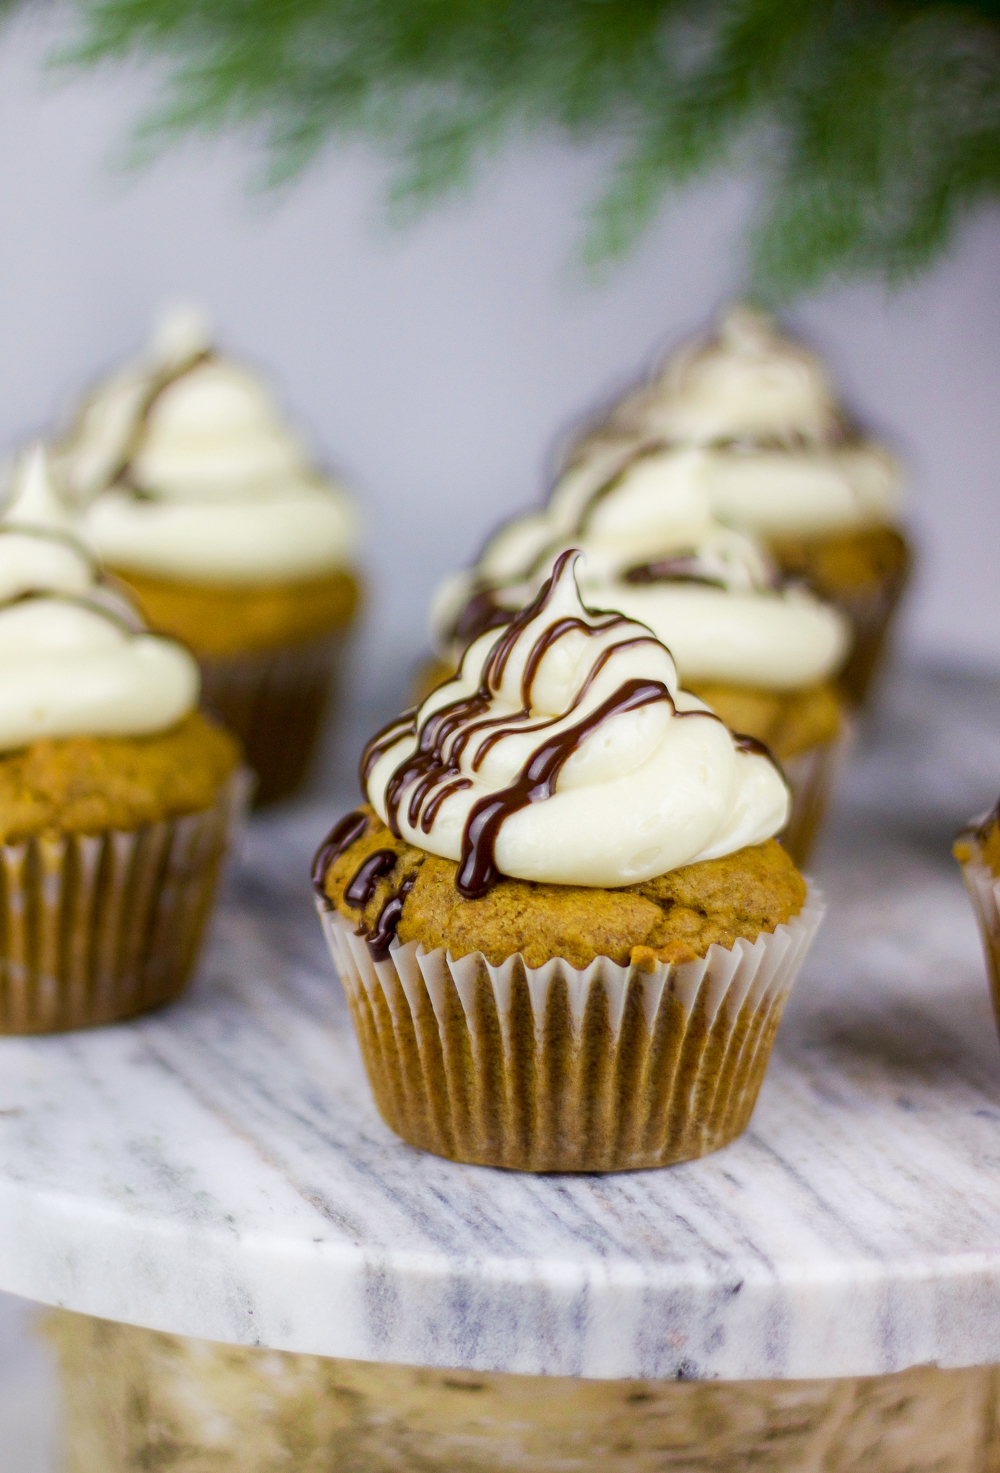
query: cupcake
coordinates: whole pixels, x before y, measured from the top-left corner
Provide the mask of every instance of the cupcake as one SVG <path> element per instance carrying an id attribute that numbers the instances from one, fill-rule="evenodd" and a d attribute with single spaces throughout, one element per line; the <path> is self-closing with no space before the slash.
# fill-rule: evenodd
<path id="1" fill-rule="evenodd" d="M 784 1002 L 820 918 L 818 901 L 774 836 L 786 822 L 790 798 L 778 766 L 755 742 L 735 736 L 699 699 L 680 688 L 671 654 L 643 624 L 584 606 L 574 578 L 574 553 L 564 552 L 533 602 L 500 631 L 487 631 L 467 649 L 458 676 L 372 739 L 362 759 L 365 805 L 339 822 L 316 855 L 313 877 L 326 934 L 350 1004 L 375 1099 L 387 1124 L 411 1144 L 454 1160 L 537 1171 L 612 1171 L 666 1165 L 722 1148 L 744 1129 L 753 1109 Z"/>
<path id="2" fill-rule="evenodd" d="M 265 803 L 291 795 L 305 776 L 360 590 L 352 565 L 357 542 L 355 513 L 341 488 L 316 470 L 264 387 L 246 368 L 215 352 L 199 318 L 181 310 L 165 317 L 147 355 L 100 386 L 82 405 L 73 428 L 58 448 L 59 470 L 82 508 L 82 533 L 107 566 L 133 593 L 152 628 L 186 644 L 200 662 L 205 703 L 239 736 L 258 777 L 257 801 Z"/>
<path id="3" fill-rule="evenodd" d="M 238 744 L 198 710 L 198 665 L 182 646 L 148 632 L 131 603 L 102 579 L 90 554 L 72 534 L 49 479 L 43 451 L 36 450 L 27 458 L 0 526 L 0 1033 L 55 1031 L 115 1021 L 172 999 L 181 991 L 196 959 L 229 829 L 246 791 Z"/>
<path id="4" fill-rule="evenodd" d="M 1000 1028 L 1000 802 L 990 812 L 974 819 L 957 835 L 953 852 L 961 868 L 964 883 L 969 894 L 981 933 L 990 982 L 995 1017 Z"/>
<path id="5" fill-rule="evenodd" d="M 900 465 L 884 447 L 865 437 L 838 403 L 826 372 L 816 356 L 782 336 L 769 316 L 739 307 L 723 316 L 713 337 L 683 346 L 648 383 L 628 394 L 574 447 L 569 462 L 580 475 L 603 479 L 606 462 L 622 444 L 657 442 L 676 448 L 703 446 L 709 455 L 708 483 L 714 512 L 723 521 L 749 530 L 764 539 L 781 573 L 805 580 L 821 597 L 837 605 L 852 622 L 855 642 L 840 680 L 850 700 L 859 705 L 868 692 L 896 608 L 910 573 L 911 553 L 898 522 L 901 488 Z"/>
<path id="6" fill-rule="evenodd" d="M 557 554 L 573 545 L 586 553 L 579 583 L 585 604 L 614 609 L 648 626 L 671 651 L 682 684 L 709 705 L 728 726 L 766 744 L 786 766 L 796 796 L 785 841 L 797 862 L 805 863 L 823 811 L 846 726 L 834 681 L 848 652 L 851 631 L 843 615 L 799 585 L 782 580 L 760 543 L 714 518 L 709 495 L 710 455 L 703 449 L 675 451 L 659 446 L 621 446 L 604 463 L 604 478 L 571 471 L 559 482 L 543 510 L 512 519 L 491 538 L 474 567 L 450 579 L 437 592 L 432 611 L 438 677 L 455 669 L 467 643 L 488 629 L 500 627 L 534 599 Z"/>

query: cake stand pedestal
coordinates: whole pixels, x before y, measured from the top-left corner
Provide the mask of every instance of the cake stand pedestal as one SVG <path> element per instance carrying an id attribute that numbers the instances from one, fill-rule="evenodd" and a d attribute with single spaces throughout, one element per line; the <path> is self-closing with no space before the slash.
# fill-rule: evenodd
<path id="1" fill-rule="evenodd" d="M 309 852 L 339 808 L 331 803 L 255 822 L 199 981 L 182 1003 L 131 1024 L 62 1037 L 0 1040 L 0 1288 L 67 1310 L 49 1321 L 69 1376 L 71 1466 L 77 1473 L 163 1467 L 174 1473 L 432 1469 L 858 1468 L 964 1470 L 992 1466 L 1000 1334 L 1000 1058 L 975 925 L 947 846 L 951 832 L 1000 782 L 997 687 L 912 679 L 898 688 L 875 746 L 855 754 L 834 831 L 816 866 L 831 912 L 789 1007 L 750 1130 L 722 1153 L 668 1170 L 604 1177 L 536 1177 L 452 1164 L 411 1150 L 382 1125 L 368 1093 L 346 1011 L 302 879 Z"/>

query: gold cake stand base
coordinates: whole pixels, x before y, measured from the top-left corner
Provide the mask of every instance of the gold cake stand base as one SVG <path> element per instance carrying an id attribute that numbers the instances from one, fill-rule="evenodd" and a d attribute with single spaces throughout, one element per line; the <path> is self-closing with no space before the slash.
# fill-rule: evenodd
<path id="1" fill-rule="evenodd" d="M 920 1367 L 889 1376 L 831 1380 L 732 1382 L 601 1381 L 433 1370 L 330 1359 L 193 1340 L 56 1310 L 46 1314 L 42 1330 L 58 1355 L 65 1390 L 67 1473 L 355 1473 L 666 1473 L 926 1473 L 1000 1473 L 1000 1368 L 950 1370 Z"/>

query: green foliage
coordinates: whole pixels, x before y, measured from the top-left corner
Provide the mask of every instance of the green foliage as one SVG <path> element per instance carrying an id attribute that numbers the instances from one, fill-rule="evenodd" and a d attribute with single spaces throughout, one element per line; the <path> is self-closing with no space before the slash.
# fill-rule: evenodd
<path id="1" fill-rule="evenodd" d="M 484 0 L 75 0 L 79 28 L 61 60 L 84 65 L 131 59 L 158 62 L 165 78 L 163 101 L 139 128 L 146 148 L 186 133 L 250 127 L 265 144 L 269 183 L 292 178 L 332 138 L 367 138 L 395 164 L 390 191 L 395 210 L 406 213 L 469 180 L 512 134 L 554 129 L 580 143 L 610 137 L 618 153 L 610 180 L 592 209 L 583 253 L 598 268 L 627 251 L 672 191 L 711 170 L 736 165 L 751 151 L 765 184 L 749 247 L 749 286 L 763 296 L 787 296 L 833 277 L 875 276 L 894 283 L 924 269 L 952 240 L 957 222 L 1000 189 L 1000 0 L 961 4 L 910 0 Z"/>

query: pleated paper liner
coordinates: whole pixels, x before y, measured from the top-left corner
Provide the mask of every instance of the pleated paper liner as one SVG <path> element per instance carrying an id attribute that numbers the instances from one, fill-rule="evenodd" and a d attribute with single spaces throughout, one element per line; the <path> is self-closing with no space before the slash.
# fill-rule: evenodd
<path id="1" fill-rule="evenodd" d="M 962 876 L 973 906 L 982 939 L 995 1017 L 1000 1029 L 1000 882 L 991 869 L 981 858 L 975 838 L 970 835 L 962 835 L 968 842 L 974 858 L 961 864 Z"/>
<path id="2" fill-rule="evenodd" d="M 245 810 L 252 785 L 250 772 L 241 769 L 224 785 L 211 809 L 125 831 L 32 838 L 20 844 L 0 846 L 0 1034 L 29 1034 L 68 1030 L 115 1022 L 172 1000 L 182 991 L 196 959 L 229 836 Z"/>
<path id="3" fill-rule="evenodd" d="M 246 655 L 201 659 L 203 704 L 240 738 L 247 760 L 259 778 L 254 802 L 258 807 L 291 796 L 306 778 L 324 717 L 333 694 L 347 636 L 345 628 L 312 639 Z"/>
<path id="4" fill-rule="evenodd" d="M 825 819 L 833 789 L 853 740 L 853 726 L 842 716 L 840 732 L 836 736 L 784 761 L 782 765 L 792 796 L 791 810 L 788 822 L 780 837 L 783 846 L 800 869 L 807 867 L 814 845 Z"/>
<path id="5" fill-rule="evenodd" d="M 910 576 L 912 560 L 908 557 L 906 564 L 897 570 L 884 574 L 880 580 L 868 583 L 855 590 L 844 590 L 834 595 L 822 595 L 826 600 L 836 606 L 851 623 L 854 637 L 849 657 L 838 679 L 838 683 L 849 702 L 856 707 L 862 706 L 875 692 L 880 670 L 884 661 L 895 615 Z"/>
<path id="6" fill-rule="evenodd" d="M 495 968 L 479 953 L 454 961 L 440 948 L 427 954 L 418 943 L 394 944 L 386 961 L 373 961 L 366 941 L 340 913 L 320 909 L 321 920 L 346 993 L 376 1104 L 389 1127 L 412 1145 L 456 1161 L 539 1172 L 609 1172 L 670 1165 L 720 1149 L 744 1131 L 755 1104 L 784 1004 L 823 915 L 822 899 L 812 887 L 800 915 L 751 943 L 740 938 L 732 949 L 712 945 L 704 959 L 645 972 L 600 958 L 580 972 L 558 959 L 530 969 L 518 955 Z"/>

